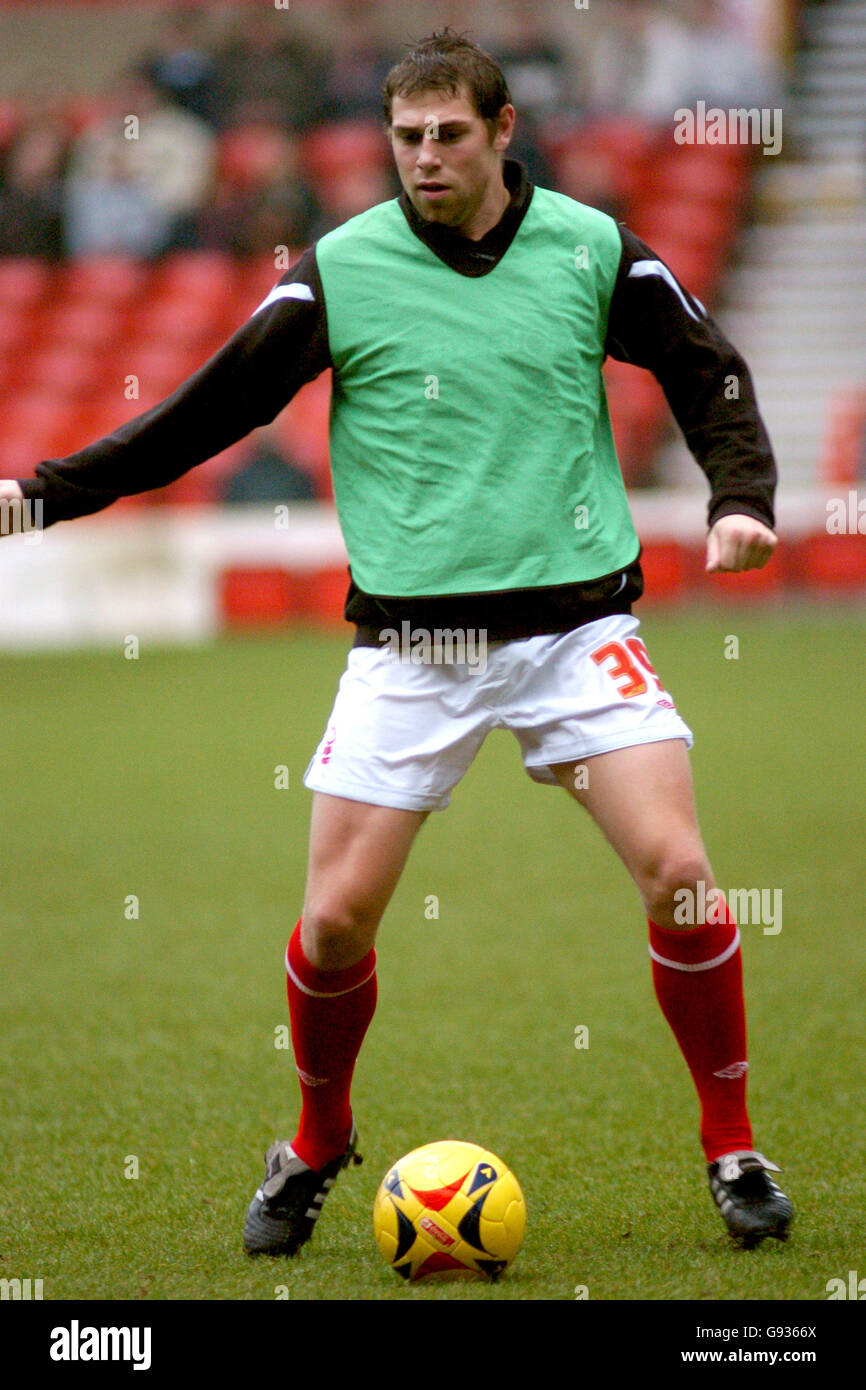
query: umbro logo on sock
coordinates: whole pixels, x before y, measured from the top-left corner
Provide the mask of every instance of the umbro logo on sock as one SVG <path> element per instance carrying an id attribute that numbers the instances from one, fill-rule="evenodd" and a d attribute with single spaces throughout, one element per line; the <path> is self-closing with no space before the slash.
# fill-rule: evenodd
<path id="1" fill-rule="evenodd" d="M 321 1078 L 315 1077 L 299 1068 L 295 1068 L 300 1079 L 305 1085 L 312 1087 L 328 1084 L 330 1078 Z"/>
<path id="2" fill-rule="evenodd" d="M 747 1072 L 749 1063 L 746 1061 L 740 1061 L 731 1064 L 723 1069 L 714 1072 L 713 1075 L 721 1079 L 737 1079 L 743 1076 Z"/>

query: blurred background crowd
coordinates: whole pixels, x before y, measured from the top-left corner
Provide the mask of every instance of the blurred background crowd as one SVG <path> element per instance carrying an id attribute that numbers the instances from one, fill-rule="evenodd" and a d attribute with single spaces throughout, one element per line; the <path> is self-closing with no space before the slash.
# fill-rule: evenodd
<path id="1" fill-rule="evenodd" d="M 302 246 L 397 189 L 381 134 L 381 87 L 397 56 L 393 6 L 335 2 L 314 7 L 324 21 L 300 37 L 284 9 L 263 3 L 219 9 L 179 4 L 158 17 L 157 34 L 131 55 L 108 91 L 68 93 L 43 71 L 32 88 L 5 94 L 0 119 L 0 254 L 58 258 L 110 251 L 153 258 L 174 249 L 216 249 L 243 256 L 269 251 L 277 241 Z M 565 133 L 610 115 L 669 131 L 673 110 L 702 98 L 711 105 L 776 104 L 781 90 L 780 46 L 758 41 L 751 9 L 732 0 L 686 0 L 678 5 L 622 0 L 606 5 L 609 20 L 593 40 L 566 47 L 547 10 L 518 0 L 505 0 L 491 25 L 491 7 L 451 6 L 478 23 L 473 32 L 502 61 L 520 117 L 512 153 L 525 161 L 534 180 L 618 211 L 616 177 L 596 156 L 579 161 L 562 148 Z"/>
<path id="2" fill-rule="evenodd" d="M 796 482 L 814 482 L 818 453 L 830 451 L 833 477 L 854 477 L 863 466 L 866 405 L 861 373 L 849 371 L 857 330 L 849 278 L 859 230 L 832 202 L 840 148 L 824 149 L 829 132 L 864 143 L 846 86 L 866 56 L 866 4 L 846 0 L 587 0 L 274 0 L 229 4 L 76 0 L 63 8 L 0 1 L 0 398 L 4 405 L 0 476 L 25 476 L 40 458 L 68 455 L 164 397 L 225 341 L 306 246 L 353 215 L 400 192 L 382 119 L 381 84 L 406 45 L 448 22 L 468 31 L 503 64 L 519 117 L 510 154 L 524 162 L 532 179 L 625 220 L 708 306 L 717 309 L 723 289 L 733 306 L 732 335 L 757 372 L 772 434 Z M 328 463 L 329 372 L 301 392 L 272 428 L 140 503 L 332 496 Z M 650 374 L 610 361 L 604 369 L 620 461 L 630 487 L 698 480 L 676 437 L 661 389 Z M 753 143 L 679 145 L 674 139 L 675 111 L 705 106 L 785 108 L 783 155 L 769 158 Z M 791 201 L 784 171 L 799 169 L 808 187 L 787 228 L 774 230 L 776 194 Z M 814 323 L 820 301 L 821 331 L 808 370 L 789 359 L 802 325 Z M 803 261 L 802 239 L 810 230 L 825 249 L 823 266 Z M 797 304 L 772 300 L 782 279 L 796 287 Z M 798 76 L 814 58 L 814 94 Z M 744 263 L 744 229 L 749 231 L 755 264 Z M 847 29 L 836 17 L 864 11 Z"/>

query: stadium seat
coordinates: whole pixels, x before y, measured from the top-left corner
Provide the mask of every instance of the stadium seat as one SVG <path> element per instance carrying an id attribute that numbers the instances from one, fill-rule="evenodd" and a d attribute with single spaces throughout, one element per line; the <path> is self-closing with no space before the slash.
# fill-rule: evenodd
<path id="1" fill-rule="evenodd" d="M 328 429 L 331 387 L 331 372 L 327 371 L 301 389 L 286 409 L 281 413 L 276 422 L 279 435 L 291 457 L 314 478 L 318 495 L 328 498 L 332 497 Z"/>
<path id="2" fill-rule="evenodd" d="M 196 301 L 216 305 L 224 303 L 231 298 L 235 288 L 236 276 L 235 264 L 229 256 L 219 252 L 197 251 L 172 254 L 155 270 L 152 285 L 153 297 L 189 302 Z"/>
<path id="3" fill-rule="evenodd" d="M 62 290 L 67 299 L 84 299 L 90 302 L 106 302 L 122 306 L 145 293 L 150 277 L 148 268 L 141 262 L 127 257 L 106 255 L 87 257 L 72 261 L 63 268 L 61 279 Z"/>
<path id="4" fill-rule="evenodd" d="M 12 430 L 5 427 L 0 433 L 0 476 L 7 478 L 23 478 L 33 476 L 36 464 L 51 455 L 50 449 L 45 446 L 45 438 L 28 429 L 22 431 Z"/>
<path id="5" fill-rule="evenodd" d="M 390 153 L 379 123 L 359 120 L 337 122 L 326 125 L 305 136 L 302 145 L 302 160 L 308 175 L 317 185 L 326 184 L 341 175 L 389 167 Z"/>
<path id="6" fill-rule="evenodd" d="M 646 483 L 645 471 L 654 446 L 668 422 L 668 407 L 661 387 L 649 373 L 628 364 L 608 359 L 603 367 L 612 426 L 622 473 L 627 485 L 640 486 Z"/>
<path id="7" fill-rule="evenodd" d="M 5 304 L 0 301 L 0 352 L 13 352 L 26 342 L 30 333 L 32 322 L 25 308 L 19 306 L 15 304 Z"/>
<path id="8" fill-rule="evenodd" d="M 76 413 L 75 403 L 52 388 L 33 389 L 15 392 L 6 402 L 3 414 L 3 429 L 0 434 L 11 439 L 30 438 L 34 465 L 41 456 L 60 456 L 64 451 L 70 425 L 74 424 Z"/>
<path id="9" fill-rule="evenodd" d="M 47 264 L 35 258 L 0 258 L 0 305 L 31 309 L 44 299 L 52 282 L 52 270 Z"/>
<path id="10" fill-rule="evenodd" d="M 730 207 L 735 213 L 740 198 L 747 186 L 745 170 L 717 153 L 716 148 L 695 146 L 678 149 L 675 155 L 669 155 L 656 163 L 653 172 L 653 191 L 663 201 L 722 204 Z"/>
<path id="11" fill-rule="evenodd" d="M 124 324 L 123 317 L 113 304 L 84 300 L 68 300 L 61 298 L 41 316 L 35 328 L 42 340 L 53 344 L 67 343 L 79 346 L 105 350 L 113 344 L 121 334 Z"/>
<path id="12" fill-rule="evenodd" d="M 232 127 L 220 135 L 218 149 L 218 177 L 221 186 L 225 184 L 236 190 L 248 191 L 268 186 L 283 176 L 293 157 L 293 139 L 281 126 L 265 122 L 255 122 Z"/>
<path id="13" fill-rule="evenodd" d="M 53 391 L 60 397 L 73 398 L 79 397 L 95 388 L 99 383 L 103 359 L 99 353 L 75 343 L 49 341 L 32 354 L 21 367 L 19 379 L 21 385 Z"/>
<path id="14" fill-rule="evenodd" d="M 130 373 L 138 377 L 140 390 L 147 398 L 154 396 L 161 399 L 175 390 L 200 364 L 197 354 L 183 342 L 179 342 L 176 338 L 154 339 L 139 338 L 130 340 L 125 353 L 125 365 Z"/>
<path id="15" fill-rule="evenodd" d="M 222 333 L 224 317 L 219 303 L 206 298 L 187 297 L 179 293 L 174 295 L 166 295 L 144 302 L 137 311 L 129 326 L 129 341 L 165 343 L 188 346 L 210 341 L 215 331 Z"/>
<path id="16" fill-rule="evenodd" d="M 580 196 L 579 185 L 586 184 L 588 193 L 616 200 L 629 211 L 643 185 L 647 170 L 651 168 L 657 137 L 652 127 L 632 118 L 613 118 L 608 120 L 593 120 L 585 124 L 550 122 L 541 131 L 541 141 L 557 175 L 557 186 L 576 197 Z"/>

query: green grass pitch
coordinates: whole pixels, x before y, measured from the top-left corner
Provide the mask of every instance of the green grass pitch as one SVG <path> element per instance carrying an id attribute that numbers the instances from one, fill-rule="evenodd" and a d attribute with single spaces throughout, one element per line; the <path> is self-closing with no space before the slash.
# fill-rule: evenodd
<path id="1" fill-rule="evenodd" d="M 866 950 L 862 939 L 864 618 L 850 611 L 718 609 L 675 616 L 644 609 L 643 633 L 656 666 L 696 734 L 694 764 L 702 827 L 720 885 L 783 889 L 783 930 L 743 927 L 756 1143 L 779 1160 L 798 1213 L 791 1240 L 745 1255 L 730 1248 L 706 1187 L 692 1084 L 652 995 L 644 916 L 631 882 L 588 818 L 564 793 L 530 783 L 509 734 L 492 735 L 444 814 L 429 818 L 379 935 L 380 1005 L 357 1069 L 354 1099 L 366 1162 L 338 1182 L 312 1243 L 295 1262 L 250 1262 L 241 1248 L 241 1223 L 271 1138 L 291 1132 L 297 1109 L 291 1053 L 275 1045 L 287 1020 L 282 955 L 302 902 L 310 796 L 301 779 L 329 711 L 349 637 L 304 632 L 224 640 L 204 649 L 0 658 L 2 725 L 2 1164 L 0 1274 L 43 1279 L 45 1299 L 290 1299 L 571 1300 L 582 1285 L 592 1300 L 825 1300 L 828 1280 L 866 1269 L 866 1186 L 862 1116 Z M 463 1137 L 495 1150 L 514 1168 L 528 1201 L 528 1233 L 516 1263 L 501 1283 L 406 1287 L 383 1263 L 371 1235 L 371 1202 L 387 1165 L 420 1142 Z M 274 787 L 277 766 L 289 768 L 288 790 Z M 577 1026 L 588 1028 L 588 1048 L 574 1047 Z M 739 657 L 724 656 L 729 636 L 739 637 Z M 424 915 L 431 894 L 439 900 L 438 919 Z"/>

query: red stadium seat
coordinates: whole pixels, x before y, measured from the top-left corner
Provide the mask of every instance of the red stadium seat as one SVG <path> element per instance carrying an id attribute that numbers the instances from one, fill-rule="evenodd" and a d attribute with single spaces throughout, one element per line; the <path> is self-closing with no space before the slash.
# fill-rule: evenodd
<path id="1" fill-rule="evenodd" d="M 389 167 L 390 153 L 381 128 L 377 123 L 363 120 L 352 120 L 328 124 L 307 135 L 303 140 L 302 157 L 305 168 L 310 178 L 317 183 L 325 183 L 343 174 L 354 173 L 360 170 L 374 170 Z"/>
<path id="2" fill-rule="evenodd" d="M 277 419 L 277 430 L 289 453 L 314 478 L 318 494 L 323 497 L 331 497 L 328 432 L 331 388 L 331 372 L 327 371 L 302 388 Z"/>
<path id="3" fill-rule="evenodd" d="M 44 446 L 47 436 L 39 435 L 31 431 L 14 431 L 4 428 L 0 433 L 0 477 L 19 479 L 33 476 L 36 464 L 50 455 L 50 450 Z"/>
<path id="4" fill-rule="evenodd" d="M 60 397 L 75 398 L 93 390 L 99 384 L 102 367 L 102 358 L 98 352 L 86 349 L 74 343 L 49 342 L 30 356 L 20 372 L 21 385 L 55 391 Z"/>
<path id="5" fill-rule="evenodd" d="M 21 355 L 3 344 L 0 338 L 0 420 L 2 420 L 5 394 L 18 387 L 20 383 L 20 373 Z"/>
<path id="6" fill-rule="evenodd" d="M 155 270 L 152 287 L 154 296 L 200 303 L 220 304 L 229 300 L 234 293 L 236 282 L 236 268 L 232 259 L 223 253 L 207 251 L 178 253 L 170 256 Z"/>
<path id="7" fill-rule="evenodd" d="M 145 293 L 150 279 L 150 272 L 142 262 L 122 256 L 91 256 L 72 261 L 63 268 L 61 283 L 64 295 L 69 299 L 82 299 L 124 305 Z"/>
<path id="8" fill-rule="evenodd" d="M 36 329 L 43 340 L 54 344 L 67 343 L 104 350 L 110 347 L 122 333 L 125 320 L 113 304 L 76 300 L 69 301 L 62 299 L 43 314 L 37 324 Z"/>
<path id="9" fill-rule="evenodd" d="M 17 305 L 0 303 L 0 352 L 13 352 L 24 344 L 28 340 L 31 329 L 32 322 L 25 308 Z"/>
<path id="10" fill-rule="evenodd" d="M 140 390 L 149 397 L 154 395 L 161 399 L 172 392 L 200 365 L 197 354 L 191 352 L 187 346 L 172 339 L 160 340 L 130 340 L 125 354 L 128 371 L 138 377 Z"/>
<path id="11" fill-rule="evenodd" d="M 593 121 L 585 125 L 551 123 L 543 129 L 542 142 L 557 174 L 557 187 L 584 202 L 603 196 L 615 199 L 626 207 L 633 203 L 651 165 L 657 138 L 653 128 L 631 118 Z"/>
<path id="12" fill-rule="evenodd" d="M 35 462 L 41 457 L 62 455 L 70 426 L 75 422 L 76 411 L 75 404 L 52 389 L 34 390 L 15 392 L 7 401 L 3 413 L 3 429 L 0 433 L 11 439 L 30 438 Z"/>
<path id="13" fill-rule="evenodd" d="M 73 446 L 74 451 L 97 441 L 112 433 L 123 424 L 141 414 L 157 401 L 148 398 L 132 401 L 127 400 L 119 389 L 115 387 L 109 390 L 105 389 L 76 410 L 72 427 L 76 441 Z"/>
<path id="14" fill-rule="evenodd" d="M 167 343 L 187 346 L 211 341 L 215 332 L 221 333 L 224 320 L 220 305 L 207 299 L 187 298 L 180 296 L 163 295 L 142 304 L 130 323 L 128 341 Z"/>
<path id="15" fill-rule="evenodd" d="M 45 298 L 52 283 L 52 272 L 47 264 L 35 258 L 0 258 L 0 305 L 12 305 L 23 308 L 32 308 Z"/>
<path id="16" fill-rule="evenodd" d="M 634 229 L 645 239 L 666 237 L 684 243 L 705 247 L 720 248 L 727 244 L 732 221 L 731 210 L 692 198 L 679 200 L 654 200 L 641 208 L 639 216 L 635 218 Z"/>
<path id="17" fill-rule="evenodd" d="M 232 189 L 247 191 L 268 186 L 286 175 L 294 160 L 294 140 L 281 126 L 262 121 L 232 127 L 220 136 L 218 154 L 218 175 L 221 185 L 228 184 Z"/>
<path id="18" fill-rule="evenodd" d="M 653 191 L 662 200 L 705 203 L 711 202 L 736 207 L 747 186 L 746 171 L 718 154 L 716 147 L 685 147 L 658 162 L 654 168 Z"/>
<path id="19" fill-rule="evenodd" d="M 668 421 L 668 407 L 661 387 L 649 373 L 627 364 L 608 359 L 603 368 L 612 426 L 618 455 L 624 479 L 628 485 L 642 485 L 646 480 L 643 475 L 652 450 Z"/>

